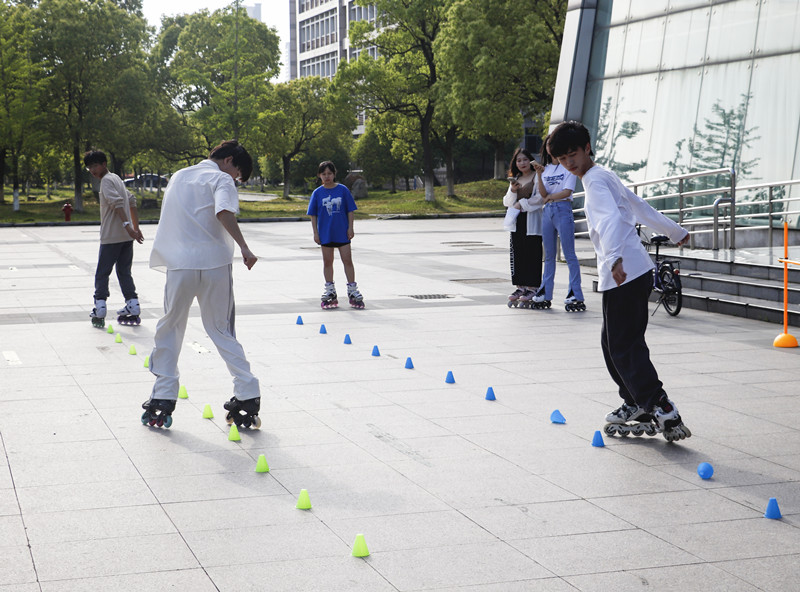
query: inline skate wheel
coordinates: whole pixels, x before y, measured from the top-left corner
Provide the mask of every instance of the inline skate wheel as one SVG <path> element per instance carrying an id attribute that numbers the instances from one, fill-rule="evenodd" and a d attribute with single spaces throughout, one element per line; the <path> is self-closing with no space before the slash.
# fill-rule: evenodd
<path id="1" fill-rule="evenodd" d="M 148 424 L 150 420 L 149 414 L 146 410 L 142 415 L 141 417 L 141 421 L 143 425 L 147 425 Z"/>
<path id="2" fill-rule="evenodd" d="M 105 323 L 104 319 L 92 319 L 92 323 L 93 327 L 98 328 L 103 328 L 105 327 Z"/>

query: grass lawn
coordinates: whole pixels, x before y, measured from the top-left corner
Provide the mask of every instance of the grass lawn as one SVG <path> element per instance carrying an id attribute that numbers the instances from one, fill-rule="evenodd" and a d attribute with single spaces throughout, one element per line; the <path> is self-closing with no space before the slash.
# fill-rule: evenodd
<path id="1" fill-rule="evenodd" d="M 488 180 L 455 185 L 456 196 L 447 197 L 445 187 L 435 187 L 435 202 L 425 202 L 423 189 L 392 194 L 386 190 L 370 190 L 368 197 L 357 200 L 358 209 L 356 213 L 357 218 L 363 219 L 381 215 L 421 215 L 478 212 L 503 212 L 502 198 L 507 188 L 506 181 Z M 42 190 L 30 192 L 35 201 L 26 200 L 25 196 L 20 195 L 20 211 L 13 212 L 11 192 L 6 188 L 5 203 L 0 204 L 0 224 L 14 224 L 64 222 L 62 206 L 73 197 L 71 189 L 60 190 L 47 199 Z M 240 218 L 262 218 L 305 217 L 309 197 L 279 197 L 268 201 L 240 201 Z M 91 193 L 84 193 L 84 213 L 72 212 L 72 221 L 81 222 L 99 221 L 99 205 Z M 145 208 L 139 208 L 140 220 L 157 220 L 160 212 L 159 207 Z M 145 192 L 144 198 L 154 197 L 155 193 Z M 278 194 L 278 188 L 267 193 Z M 243 189 L 242 196 L 250 192 Z"/>

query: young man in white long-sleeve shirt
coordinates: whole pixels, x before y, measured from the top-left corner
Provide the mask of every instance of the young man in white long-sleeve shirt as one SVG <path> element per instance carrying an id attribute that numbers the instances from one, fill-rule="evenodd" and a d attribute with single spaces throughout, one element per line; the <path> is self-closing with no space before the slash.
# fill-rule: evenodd
<path id="1" fill-rule="evenodd" d="M 645 336 L 648 318 L 648 305 L 652 282 L 653 261 L 642 245 L 636 229 L 637 222 L 666 235 L 679 246 L 688 242 L 689 232 L 653 208 L 624 185 L 612 171 L 593 163 L 589 132 L 580 122 L 570 121 L 559 124 L 550 136 L 549 146 L 552 156 L 571 173 L 581 178 L 585 189 L 585 211 L 590 237 L 597 255 L 599 289 L 602 293 L 603 324 L 601 342 L 607 369 L 618 387 L 623 404 L 605 417 L 609 424 L 625 425 L 629 422 L 648 422 L 652 420 L 668 441 L 688 438 L 692 434 L 683 423 L 676 406 L 667 396 L 650 358 Z"/>

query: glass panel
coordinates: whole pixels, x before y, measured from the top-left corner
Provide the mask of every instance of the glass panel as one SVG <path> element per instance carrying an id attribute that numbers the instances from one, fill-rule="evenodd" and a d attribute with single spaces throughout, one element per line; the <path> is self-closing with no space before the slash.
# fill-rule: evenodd
<path id="1" fill-rule="evenodd" d="M 711 0 L 670 0 L 669 5 L 670 11 L 678 10 L 682 9 L 695 8 L 706 7 L 711 4 Z"/>
<path id="2" fill-rule="evenodd" d="M 609 152 L 613 147 L 609 145 L 615 122 L 619 84 L 618 79 L 592 82 L 587 85 L 587 89 L 583 112 L 583 120 L 589 130 L 593 148 L 598 160 L 603 159 L 607 162 L 611 158 Z"/>
<path id="3" fill-rule="evenodd" d="M 796 0 L 762 0 L 762 6 L 758 29 L 757 48 L 757 53 L 771 53 L 781 51 L 795 51 L 800 50 L 800 11 Z"/>
<path id="4" fill-rule="evenodd" d="M 624 23 L 627 19 L 629 10 L 630 0 L 599 0 L 597 4 L 597 12 L 596 19 L 597 23 L 614 25 Z"/>
<path id="5" fill-rule="evenodd" d="M 710 10 L 696 10 L 670 15 L 667 20 L 662 57 L 662 69 L 673 69 L 690 66 L 698 66 L 703 63 Z"/>
<path id="6" fill-rule="evenodd" d="M 622 74 L 640 73 L 649 71 L 653 72 L 659 69 L 664 33 L 664 27 L 666 23 L 666 18 L 658 18 L 629 24 L 625 44 L 622 66 Z"/>
<path id="7" fill-rule="evenodd" d="M 755 42 L 759 10 L 759 4 L 750 0 L 741 0 L 716 6 L 712 9 L 706 57 L 707 61 L 717 61 L 746 58 L 752 56 Z"/>
<path id="8" fill-rule="evenodd" d="M 629 16 L 631 20 L 642 18 L 662 16 L 666 14 L 670 0 L 649 0 L 645 2 L 632 2 L 630 8 L 630 12 Z"/>
<path id="9" fill-rule="evenodd" d="M 613 76 L 617 76 L 620 72 L 625 41 L 625 26 L 620 26 L 609 29 L 602 29 L 596 32 L 593 42 L 590 60 L 590 77 L 595 78 Z"/>

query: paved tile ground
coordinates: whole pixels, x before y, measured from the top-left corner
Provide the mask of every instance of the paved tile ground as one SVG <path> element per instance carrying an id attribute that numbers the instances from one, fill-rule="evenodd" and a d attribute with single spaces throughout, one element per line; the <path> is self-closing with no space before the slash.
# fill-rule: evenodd
<path id="1" fill-rule="evenodd" d="M 358 222 L 353 254 L 368 309 L 320 311 L 321 263 L 308 223 L 246 224 L 242 228 L 260 261 L 252 271 L 236 265 L 237 332 L 262 383 L 262 430 L 243 432 L 241 442 L 229 442 L 222 403 L 230 397 L 230 379 L 194 311 L 180 364 L 189 399 L 179 401 L 171 430 L 144 428 L 138 419 L 154 379 L 143 366 L 160 312 L 164 277 L 146 264 L 155 226 L 144 227 L 147 243 L 136 251 L 134 272 L 144 310 L 142 326 L 119 328 L 122 345 L 88 320 L 98 237 L 98 227 L 0 229 L 0 590 L 58 592 L 100 590 L 439 591 L 696 590 L 796 590 L 800 568 L 800 351 L 771 347 L 780 326 L 686 310 L 675 319 L 658 310 L 647 333 L 654 361 L 694 436 L 683 444 L 668 444 L 661 438 L 609 439 L 603 449 L 589 445 L 606 412 L 619 402 L 599 351 L 599 294 L 588 293 L 586 314 L 507 309 L 508 239 L 497 218 Z M 362 532 L 372 553 L 366 560 L 351 557 L 352 542 Z M 763 518 L 769 497 L 778 498 L 783 520 Z M 701 481 L 695 469 L 704 460 L 715 466 L 713 479 Z M 300 489 L 308 489 L 313 509 L 294 509 Z M 566 267 L 558 266 L 557 296 L 565 296 Z M 272 471 L 255 474 L 257 455 L 265 454 Z M 566 425 L 550 424 L 549 415 L 557 407 L 567 419 Z M 109 308 L 123 304 L 114 282 Z M 211 404 L 216 418 L 202 419 L 204 405 Z M 344 301 L 342 270 L 337 260 L 336 274 Z M 490 385 L 498 400 L 484 400 Z M 451 370 L 456 384 L 444 383 Z"/>

